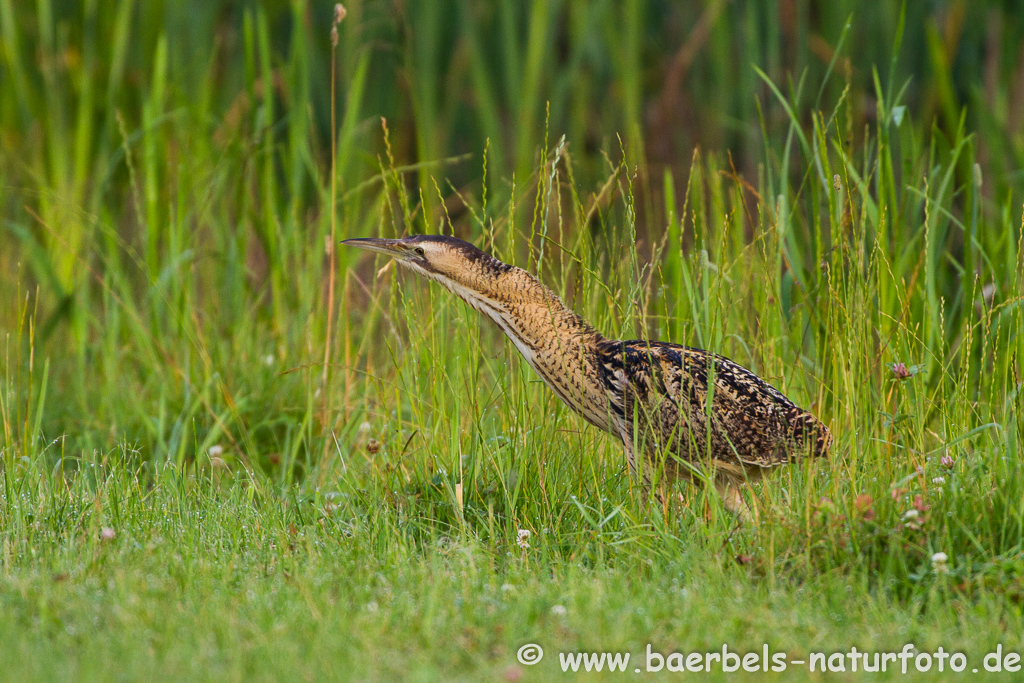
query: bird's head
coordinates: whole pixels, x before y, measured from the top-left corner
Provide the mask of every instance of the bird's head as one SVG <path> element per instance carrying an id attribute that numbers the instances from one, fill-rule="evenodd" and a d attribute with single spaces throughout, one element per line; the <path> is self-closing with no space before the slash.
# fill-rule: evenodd
<path id="1" fill-rule="evenodd" d="M 547 329 L 553 323 L 572 334 L 583 334 L 601 338 L 594 330 L 563 304 L 561 300 L 538 280 L 523 270 L 507 264 L 487 254 L 469 243 L 456 238 L 438 235 L 414 235 L 400 239 L 358 238 L 343 240 L 342 244 L 386 255 L 395 260 L 399 266 L 413 271 L 439 283 L 468 303 L 473 308 L 494 320 L 513 341 L 531 364 L 534 352 L 534 344 L 526 339 L 524 329 Z"/>
<path id="2" fill-rule="evenodd" d="M 489 297 L 495 290 L 498 279 L 512 267 L 498 260 L 465 241 L 452 237 L 437 235 L 413 235 L 401 239 L 359 238 L 344 240 L 342 244 L 390 256 L 401 266 L 436 281 L 465 298 L 469 292 Z"/>

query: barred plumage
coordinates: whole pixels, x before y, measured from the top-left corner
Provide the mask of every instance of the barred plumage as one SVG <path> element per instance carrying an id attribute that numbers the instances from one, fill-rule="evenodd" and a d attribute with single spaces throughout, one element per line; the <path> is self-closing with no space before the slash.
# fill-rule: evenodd
<path id="1" fill-rule="evenodd" d="M 692 479 L 700 469 L 710 474 L 727 508 L 746 520 L 750 514 L 738 491 L 740 486 L 763 475 L 766 470 L 807 456 L 826 456 L 833 440 L 827 428 L 812 414 L 797 407 L 779 391 L 748 370 L 726 358 L 698 349 L 663 342 L 608 340 L 562 303 L 559 297 L 526 271 L 499 261 L 466 242 L 446 236 L 418 235 L 396 240 L 365 238 L 346 240 L 345 244 L 392 256 L 402 266 L 438 282 L 497 323 L 533 369 L 564 403 L 592 424 L 621 438 L 630 468 L 649 484 L 656 479 Z M 645 462 L 638 462 L 635 452 L 643 453 Z"/>

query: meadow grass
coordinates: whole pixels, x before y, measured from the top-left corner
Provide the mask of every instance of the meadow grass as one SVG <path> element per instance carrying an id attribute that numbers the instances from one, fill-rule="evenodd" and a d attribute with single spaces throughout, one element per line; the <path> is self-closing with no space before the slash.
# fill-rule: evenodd
<path id="1" fill-rule="evenodd" d="M 331 177 L 315 112 L 324 80 L 309 22 L 294 21 L 287 60 L 274 57 L 277 34 L 265 8 L 246 9 L 237 24 L 237 69 L 197 58 L 205 75 L 183 84 L 184 31 L 171 22 L 163 39 L 151 8 L 85 2 L 79 59 L 93 67 L 30 71 L 25 36 L 13 29 L 22 7 L 0 0 L 4 40 L 3 103 L 3 261 L 0 536 L 0 676 L 8 678 L 373 679 L 545 679 L 559 676 L 558 651 L 720 650 L 785 652 L 794 660 L 820 650 L 963 650 L 975 667 L 994 645 L 1024 650 L 1024 475 L 1020 472 L 1023 254 L 1017 179 L 985 170 L 1013 166 L 1015 144 L 983 147 L 940 85 L 951 78 L 940 35 L 931 29 L 938 111 L 954 110 L 935 126 L 894 73 L 846 70 L 839 56 L 803 78 L 780 79 L 770 55 L 745 72 L 764 147 L 753 169 L 710 146 L 681 167 L 651 163 L 639 111 L 644 14 L 631 2 L 615 17 L 569 2 L 577 73 L 594 23 L 617 30 L 612 70 L 622 96 L 598 153 L 588 152 L 581 98 L 552 94 L 543 66 L 555 57 L 544 2 L 531 4 L 525 43 L 494 37 L 525 19 L 504 2 L 495 16 L 466 23 L 459 42 L 489 142 L 466 149 L 452 143 L 463 120 L 430 67 L 446 49 L 445 16 L 423 11 L 405 56 L 413 123 L 365 117 L 382 65 L 358 45 L 359 5 L 342 24 L 337 131 L 337 238 L 451 231 L 538 275 L 608 337 L 669 339 L 721 352 L 758 373 L 828 423 L 836 440 L 829 462 L 791 467 L 753 489 L 762 523 L 741 528 L 702 487 L 680 487 L 681 500 L 651 506 L 628 475 L 620 446 L 563 408 L 495 328 L 451 295 L 352 251 L 331 252 Z M 36 2 L 41 54 L 68 58 L 67 35 L 52 31 L 52 2 Z M 516 663 L 516 650 L 531 641 L 549 653 L 533 668 Z M 334 326 L 327 335 L 328 264 L 337 261 Z M 146 88 L 118 93 L 127 63 L 145 74 Z M 893 54 L 900 54 L 905 19 L 891 21 Z M 133 31 L 153 48 L 142 57 L 131 49 Z M 109 71 L 105 104 L 92 74 Z M 588 82 L 552 80 L 570 90 Z"/>

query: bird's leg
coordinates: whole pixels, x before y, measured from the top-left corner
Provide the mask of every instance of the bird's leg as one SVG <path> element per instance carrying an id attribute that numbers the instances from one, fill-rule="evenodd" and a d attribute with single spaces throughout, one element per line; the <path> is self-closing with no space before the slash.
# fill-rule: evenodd
<path id="1" fill-rule="evenodd" d="M 653 495 L 660 505 L 664 502 L 661 492 L 654 490 L 649 463 L 638 463 L 636 455 L 636 451 L 631 437 L 624 432 L 620 435 L 623 441 L 624 449 L 630 471 L 631 477 L 634 481 L 638 479 L 638 467 L 642 467 L 642 472 L 639 478 L 641 485 L 643 504 L 645 508 Z"/>
<path id="2" fill-rule="evenodd" d="M 760 522 L 759 514 L 758 497 L 753 489 L 749 489 L 751 493 L 751 502 L 752 506 L 750 510 L 753 516 L 753 523 L 756 527 Z"/>
<path id="3" fill-rule="evenodd" d="M 631 438 L 626 434 L 622 434 L 624 449 L 631 476 L 636 479 L 637 471 L 637 467 L 635 449 Z"/>
<path id="4" fill-rule="evenodd" d="M 721 477 L 716 477 L 714 481 L 717 490 L 722 499 L 724 507 L 738 518 L 742 523 L 747 524 L 754 521 L 754 517 L 746 503 L 741 496 L 738 484 L 730 481 Z"/>

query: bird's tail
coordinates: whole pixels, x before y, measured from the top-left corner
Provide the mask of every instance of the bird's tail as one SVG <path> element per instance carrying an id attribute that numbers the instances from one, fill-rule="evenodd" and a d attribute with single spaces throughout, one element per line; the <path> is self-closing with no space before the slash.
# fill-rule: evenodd
<path id="1" fill-rule="evenodd" d="M 800 448 L 809 448 L 811 457 L 820 457 L 827 456 L 833 443 L 833 438 L 829 429 L 815 416 L 809 412 L 797 409 L 790 417 L 790 426 L 793 443 Z"/>

